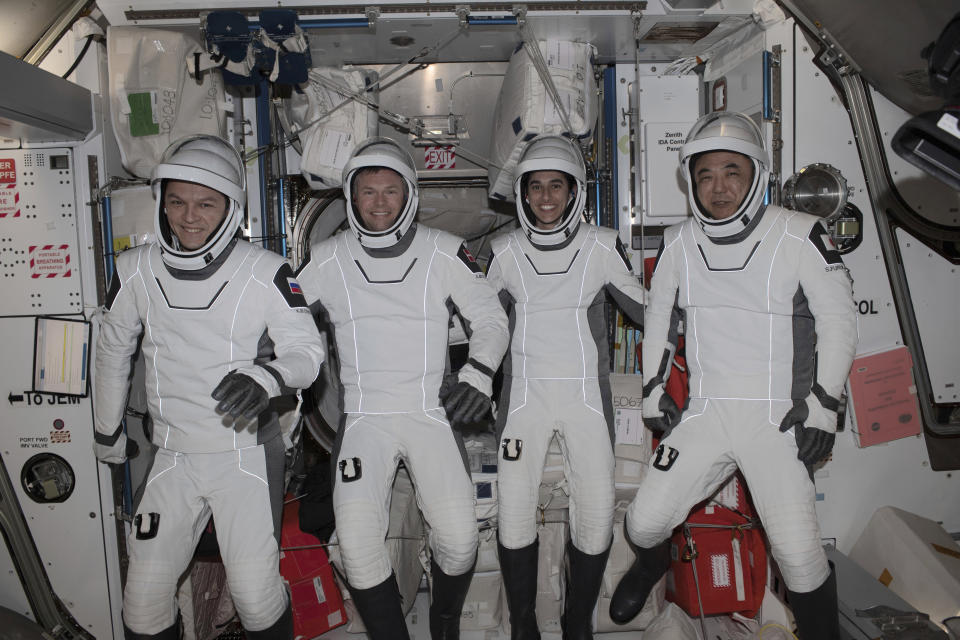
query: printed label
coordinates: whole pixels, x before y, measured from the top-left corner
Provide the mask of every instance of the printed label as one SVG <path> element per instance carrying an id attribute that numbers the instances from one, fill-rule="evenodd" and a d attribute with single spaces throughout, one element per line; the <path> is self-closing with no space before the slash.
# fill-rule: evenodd
<path id="1" fill-rule="evenodd" d="M 11 158 L 0 159 L 0 218 L 9 217 L 20 217 L 19 193 L 17 190 L 17 174 L 15 160 Z"/>
<path id="2" fill-rule="evenodd" d="M 32 278 L 71 277 L 72 273 L 72 267 L 68 244 L 57 245 L 29 246 L 29 267 Z"/>
<path id="3" fill-rule="evenodd" d="M 426 147 L 424 153 L 424 164 L 426 169 L 451 169 L 455 168 L 456 160 L 456 155 L 454 146 L 450 145 L 448 146 L 434 146 Z"/>

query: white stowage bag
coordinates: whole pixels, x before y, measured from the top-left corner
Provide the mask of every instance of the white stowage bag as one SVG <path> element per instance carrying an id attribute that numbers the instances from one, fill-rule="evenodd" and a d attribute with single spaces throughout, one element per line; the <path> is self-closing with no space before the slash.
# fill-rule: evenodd
<path id="1" fill-rule="evenodd" d="M 658 616 L 653 620 L 642 634 L 643 640 L 701 640 L 697 625 L 681 608 L 674 604 L 668 602 Z"/>
<path id="2" fill-rule="evenodd" d="M 597 88 L 592 66 L 595 49 L 592 44 L 550 40 L 537 43 L 568 117 L 571 131 L 565 131 L 563 120 L 525 47 L 518 48 L 510 59 L 495 109 L 494 125 L 489 154 L 489 194 L 492 198 L 513 201 L 513 172 L 520 155 L 528 142 L 539 135 L 568 135 L 579 138 L 591 135 L 597 119 Z"/>
<path id="3" fill-rule="evenodd" d="M 226 137 L 225 102 L 222 78 L 219 73 L 204 73 L 200 85 L 187 73 L 186 59 L 195 51 L 202 50 L 199 40 L 185 33 L 138 27 L 110 26 L 107 31 L 109 88 L 111 120 L 125 170 L 139 177 L 148 178 L 163 152 L 173 141 L 191 134 L 209 134 Z"/>
<path id="4" fill-rule="evenodd" d="M 367 72 L 329 67 L 314 67 L 309 70 L 309 82 L 299 85 L 302 93 L 295 93 L 286 101 L 283 114 L 287 136 L 299 135 L 301 150 L 301 173 L 313 189 L 337 188 L 341 186 L 343 168 L 357 144 L 367 138 L 376 134 L 378 115 L 376 110 L 360 101 L 350 99 L 351 95 L 363 90 L 371 78 Z M 363 96 L 375 100 L 377 93 Z"/>

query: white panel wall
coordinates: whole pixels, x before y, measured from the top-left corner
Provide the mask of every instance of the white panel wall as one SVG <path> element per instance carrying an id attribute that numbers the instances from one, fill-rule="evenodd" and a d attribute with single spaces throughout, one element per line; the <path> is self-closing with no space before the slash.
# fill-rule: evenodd
<path id="1" fill-rule="evenodd" d="M 854 293 L 859 309 L 860 354 L 903 344 L 859 158 L 848 114 L 828 80 L 813 63 L 811 50 L 799 32 L 773 43 L 768 36 L 768 48 L 777 42 L 784 47 L 784 65 L 794 65 L 795 81 L 792 103 L 784 101 L 784 178 L 788 177 L 791 165 L 797 169 L 814 162 L 826 162 L 840 169 L 854 191 L 851 200 L 862 212 L 864 217 L 863 240 L 859 247 L 843 257 L 854 279 Z M 960 531 L 960 478 L 957 473 L 931 471 L 924 441 L 918 436 L 861 449 L 857 447 L 850 427 L 838 434 L 832 460 L 815 475 L 818 494 L 818 513 L 824 537 L 835 539 L 839 550 L 848 553 L 877 507 L 892 505 L 940 522 L 949 531 Z"/>

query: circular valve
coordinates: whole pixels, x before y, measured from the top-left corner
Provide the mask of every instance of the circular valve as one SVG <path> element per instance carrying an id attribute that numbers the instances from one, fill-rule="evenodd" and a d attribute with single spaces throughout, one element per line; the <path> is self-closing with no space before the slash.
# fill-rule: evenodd
<path id="1" fill-rule="evenodd" d="M 75 487 L 75 474 L 71 466 L 64 458 L 52 453 L 40 453 L 27 460 L 21 471 L 21 481 L 23 489 L 30 498 L 39 503 L 54 503 L 63 502 L 68 499 Z"/>

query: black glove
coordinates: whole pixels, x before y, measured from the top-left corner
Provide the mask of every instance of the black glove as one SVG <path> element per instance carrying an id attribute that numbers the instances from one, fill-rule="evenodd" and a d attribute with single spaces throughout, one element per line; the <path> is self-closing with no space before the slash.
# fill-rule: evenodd
<path id="1" fill-rule="evenodd" d="M 252 419 L 266 409 L 269 403 L 269 397 L 267 391 L 249 376 L 232 371 L 223 378 L 211 395 L 213 399 L 219 401 L 215 411 L 222 413 L 226 413 L 235 418 L 241 416 L 247 419 Z"/>
<path id="2" fill-rule="evenodd" d="M 139 454 L 140 450 L 139 446 L 136 441 L 128 438 L 125 447 L 125 451 L 127 459 L 136 458 Z"/>
<path id="3" fill-rule="evenodd" d="M 458 382 L 452 388 L 444 381 L 440 391 L 440 399 L 446 412 L 448 420 L 451 426 L 458 429 L 464 425 L 473 424 L 483 419 L 491 407 L 491 399 L 485 394 L 466 382 Z"/>
<path id="4" fill-rule="evenodd" d="M 643 399 L 642 408 L 642 413 L 644 425 L 656 434 L 660 435 L 660 440 L 664 439 L 679 422 L 682 415 L 682 411 L 670 395 L 666 393 L 662 385 L 655 386 L 649 396 Z"/>
<path id="5" fill-rule="evenodd" d="M 443 404 L 446 399 L 455 388 L 459 382 L 457 373 L 451 373 L 446 375 L 443 379 L 438 393 L 441 404 Z"/>
<path id="6" fill-rule="evenodd" d="M 795 400 L 794 405 L 781 421 L 780 432 L 786 432 L 793 426 L 798 450 L 797 456 L 807 467 L 811 467 L 829 455 L 832 450 L 835 440 L 835 433 L 813 426 L 804 426 L 810 418 L 810 410 L 806 400 Z"/>

